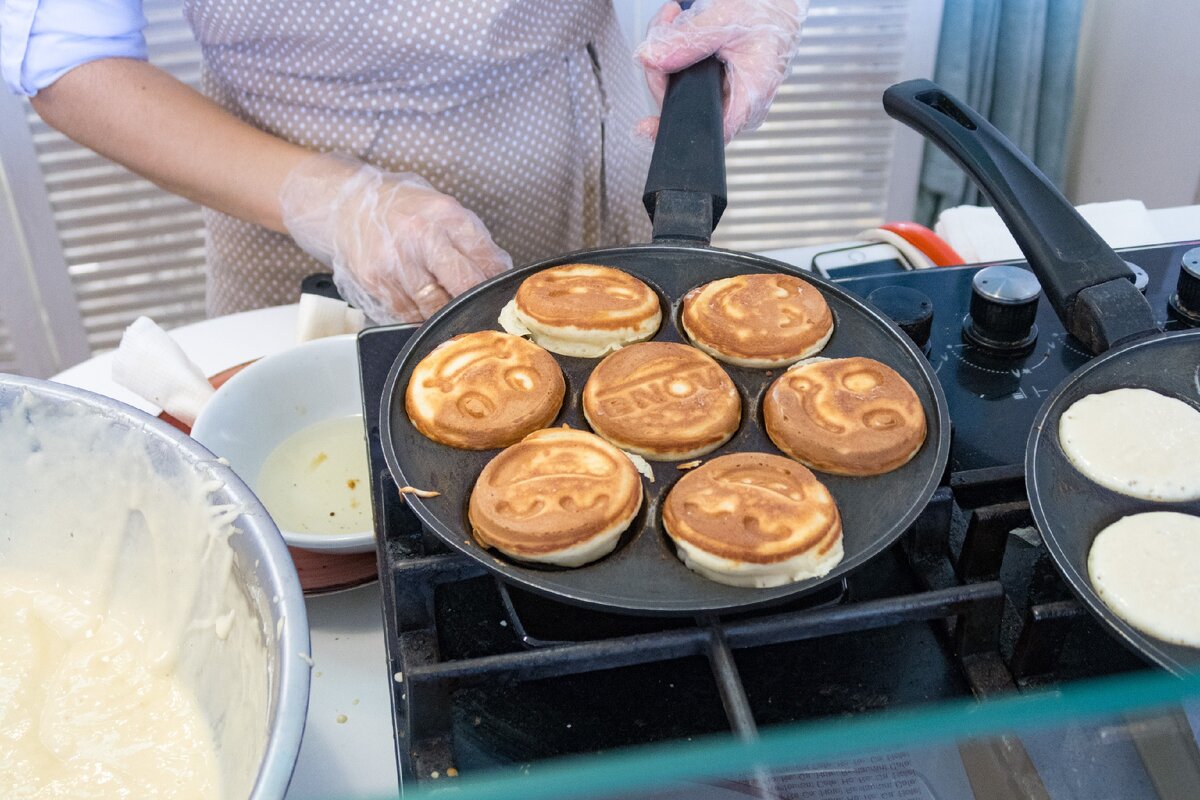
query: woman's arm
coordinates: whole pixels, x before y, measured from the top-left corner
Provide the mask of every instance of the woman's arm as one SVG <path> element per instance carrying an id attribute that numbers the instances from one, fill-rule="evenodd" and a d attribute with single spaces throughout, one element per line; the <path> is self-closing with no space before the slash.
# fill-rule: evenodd
<path id="1" fill-rule="evenodd" d="M 335 281 L 344 296 L 378 322 L 425 319 L 457 293 L 512 266 L 510 257 L 493 243 L 480 218 L 415 175 L 385 172 L 345 157 L 315 154 L 252 127 L 157 68 L 136 59 L 106 58 L 76 66 L 30 99 L 42 119 L 69 137 L 142 175 L 166 189 L 239 218 L 291 235 L 305 250 L 333 268 Z"/>
<path id="2" fill-rule="evenodd" d="M 166 189 L 201 204 L 280 232 L 286 232 L 281 216 L 279 194 L 285 177 L 311 152 L 245 124 L 178 80 L 146 62 L 122 58 L 106 58 L 77 66 L 30 99 L 42 119 L 77 142 L 121 164 Z"/>

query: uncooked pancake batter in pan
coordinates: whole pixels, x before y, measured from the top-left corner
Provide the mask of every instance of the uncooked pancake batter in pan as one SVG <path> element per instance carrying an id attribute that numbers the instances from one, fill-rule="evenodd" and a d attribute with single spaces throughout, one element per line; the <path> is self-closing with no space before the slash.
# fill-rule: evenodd
<path id="1" fill-rule="evenodd" d="M 1123 388 L 1087 396 L 1072 404 L 1061 416 L 1059 424 L 1059 443 L 1070 462 L 1085 476 L 1103 487 L 1127 495 L 1153 501 L 1178 502 L 1200 498 L 1200 411 L 1183 401 L 1143 388 Z"/>

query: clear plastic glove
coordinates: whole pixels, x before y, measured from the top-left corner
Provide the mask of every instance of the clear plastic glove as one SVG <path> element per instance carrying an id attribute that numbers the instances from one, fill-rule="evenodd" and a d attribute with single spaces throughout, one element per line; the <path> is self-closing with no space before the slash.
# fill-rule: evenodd
<path id="1" fill-rule="evenodd" d="M 340 155 L 316 155 L 305 160 L 287 176 L 279 192 L 283 223 L 300 247 L 332 268 L 335 282 L 343 298 L 378 323 L 418 321 L 429 317 L 452 297 L 512 266 L 511 257 L 497 246 L 477 216 L 415 174 L 386 172 Z"/>
<path id="2" fill-rule="evenodd" d="M 801 27 L 808 10 L 808 0 L 697 0 L 688 11 L 681 11 L 679 4 L 671 0 L 662 7 L 651 22 L 645 39 L 634 54 L 645 70 L 648 86 L 661 107 L 669 75 L 715 54 L 725 65 L 723 101 L 724 138 L 727 143 L 742 130 L 753 130 L 761 125 L 796 52 Z M 638 122 L 637 133 L 650 139 L 657 135 L 658 117 L 649 117 Z"/>

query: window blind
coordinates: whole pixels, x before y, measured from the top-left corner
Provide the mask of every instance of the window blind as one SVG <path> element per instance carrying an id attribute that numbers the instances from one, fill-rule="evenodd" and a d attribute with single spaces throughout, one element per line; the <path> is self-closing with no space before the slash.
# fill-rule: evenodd
<path id="1" fill-rule="evenodd" d="M 7 327 L 3 320 L 4 319 L 0 319 L 0 372 L 5 372 L 14 373 L 17 369 L 17 359 Z"/>
<path id="2" fill-rule="evenodd" d="M 813 0 L 790 77 L 780 89 L 766 122 L 758 131 L 738 137 L 727 149 L 729 206 L 714 237 L 714 244 L 727 248 L 754 251 L 849 239 L 860 231 L 884 222 L 895 129 L 879 103 L 883 90 L 903 77 L 910 12 L 908 0 Z"/>
<path id="3" fill-rule="evenodd" d="M 204 318 L 204 258 L 202 217 L 198 206 L 167 192 L 75 143 L 43 123 L 27 103 L 27 120 L 45 180 L 48 197 L 92 351 L 115 347 L 125 326 L 144 313 L 168 328 Z M 151 61 L 184 82 L 198 87 L 200 74 L 200 51 L 181 13 L 179 0 L 145 0 L 144 8 L 148 21 L 146 36 Z"/>
<path id="4" fill-rule="evenodd" d="M 894 130 L 878 102 L 883 89 L 902 77 L 912 26 L 931 25 L 914 10 L 923 7 L 917 0 L 814 0 L 791 76 L 781 89 L 768 119 L 759 131 L 741 136 L 727 152 L 729 205 L 713 243 L 733 249 L 761 250 L 847 239 L 885 219 Z M 25 111 L 69 273 L 92 351 L 114 348 L 127 324 L 143 313 L 169 328 L 200 319 L 204 316 L 204 255 L 201 211 L 196 205 L 165 192 L 45 126 L 26 102 Z M 187 84 L 199 85 L 200 52 L 181 13 L 179 0 L 144 0 L 150 60 Z M 657 0 L 617 0 L 619 15 L 635 17 L 638 30 L 659 4 Z M 16 361 L 0 320 L 0 369 Z"/>

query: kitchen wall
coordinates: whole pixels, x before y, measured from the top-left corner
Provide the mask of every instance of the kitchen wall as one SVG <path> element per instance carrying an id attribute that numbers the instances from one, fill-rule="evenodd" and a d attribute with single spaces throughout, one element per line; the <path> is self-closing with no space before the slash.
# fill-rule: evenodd
<path id="1" fill-rule="evenodd" d="M 1137 198 L 1152 208 L 1200 203 L 1200 2 L 1195 0 L 1089 0 L 1083 22 L 1067 180 L 1067 195 L 1076 203 Z"/>

